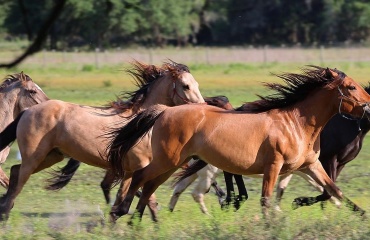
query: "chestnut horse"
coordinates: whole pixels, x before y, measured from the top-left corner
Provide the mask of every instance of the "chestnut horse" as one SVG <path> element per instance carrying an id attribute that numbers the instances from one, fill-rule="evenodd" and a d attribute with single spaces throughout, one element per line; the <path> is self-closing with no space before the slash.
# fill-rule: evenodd
<path id="1" fill-rule="evenodd" d="M 0 124 L 0 130 L 2 130 L 18 116 L 20 112 L 32 106 L 48 100 L 49 99 L 39 86 L 27 75 L 22 72 L 7 76 L 1 84 L 0 87 L 0 107 L 2 114 L 1 113 L 2 118 Z M 0 185 L 8 189 L 9 184 L 9 180 L 0 166 Z M 9 155 L 10 147 L 6 147 L 3 151 L 0 152 L 0 164 L 3 164 L 6 160 L 7 156 Z"/>
<path id="2" fill-rule="evenodd" d="M 106 169 L 110 167 L 105 158 L 105 152 L 108 142 L 104 136 L 108 130 L 114 126 L 122 126 L 135 114 L 153 104 L 160 103 L 173 106 L 190 102 L 204 103 L 203 98 L 199 92 L 198 85 L 186 66 L 172 62 L 166 63 L 161 67 L 134 62 L 134 70 L 127 71 L 135 77 L 140 88 L 128 94 L 131 98 L 127 101 L 119 101 L 114 103 L 113 107 L 93 107 L 74 104 L 56 100 L 50 100 L 28 109 L 22 113 L 0 134 L 0 150 L 4 148 L 17 138 L 22 160 L 22 164 L 12 166 L 8 191 L 0 200 L 0 219 L 7 219 L 16 198 L 31 175 L 51 166 L 68 156 L 90 165 Z M 148 158 L 147 149 L 151 146 L 147 144 L 138 144 L 130 153 L 128 158 L 133 159 L 132 164 L 127 166 L 128 169 L 137 167 L 140 162 L 138 159 L 142 157 Z"/>
<path id="3" fill-rule="evenodd" d="M 354 119 L 337 113 L 325 126 L 320 135 L 320 154 L 319 159 L 329 177 L 335 182 L 347 163 L 355 159 L 361 149 L 364 138 L 370 129 L 370 122 L 368 118 L 359 119 Z M 329 199 L 333 203 L 340 208 L 341 204 L 340 201 L 335 198 L 330 196 L 326 190 L 315 182 L 311 177 L 300 172 L 297 171 L 293 173 L 300 176 L 306 180 L 314 187 L 324 194 L 314 197 L 301 197 L 300 201 L 296 201 L 293 207 L 297 208 L 301 206 L 308 206 L 316 203 L 325 201 Z M 277 204 L 275 208 L 280 211 L 280 203 L 284 192 L 293 175 L 293 174 L 281 175 L 277 186 L 276 196 Z M 202 169 L 195 172 L 192 165 L 187 168 L 180 173 L 178 173 L 179 178 L 175 184 L 180 184 L 187 179 L 199 174 L 204 169 L 214 167 L 208 164 Z M 233 186 L 232 180 L 225 180 L 228 191 L 229 191 L 229 185 Z M 370 93 L 370 84 L 364 88 L 367 93 Z M 215 178 L 212 174 L 208 175 L 209 179 Z M 235 198 L 234 205 L 238 202 L 239 198 Z M 189 176 L 184 179 L 184 176 Z"/>
<path id="4" fill-rule="evenodd" d="M 117 180 L 121 179 L 124 173 L 125 157 L 130 150 L 134 146 L 148 133 L 152 135 L 151 139 L 153 158 L 149 165 L 144 168 L 134 172 L 129 190 L 124 200 L 115 210 L 117 217 L 127 214 L 136 192 L 143 185 L 142 194 L 136 208 L 137 214 L 141 217 L 149 198 L 158 187 L 164 182 L 181 166 L 195 156 L 210 164 L 232 173 L 242 175 L 263 174 L 262 194 L 261 199 L 262 213 L 266 216 L 274 186 L 280 174 L 286 174 L 298 170 L 309 175 L 332 195 L 339 199 L 355 206 L 353 202 L 346 198 L 326 173 L 318 159 L 320 151 L 320 141 L 319 134 L 329 119 L 338 112 L 360 117 L 369 116 L 370 112 L 369 106 L 370 96 L 359 84 L 339 70 L 312 66 L 303 70 L 301 74 L 288 73 L 276 75 L 284 80 L 285 84 L 272 83 L 267 85 L 270 89 L 275 90 L 275 94 L 264 97 L 257 101 L 246 104 L 243 111 L 225 110 L 211 106 L 198 104 L 189 104 L 170 108 L 162 105 L 155 106 L 139 114 L 124 127 L 118 130 L 113 134 L 111 147 L 108 154 L 108 158 Z"/>

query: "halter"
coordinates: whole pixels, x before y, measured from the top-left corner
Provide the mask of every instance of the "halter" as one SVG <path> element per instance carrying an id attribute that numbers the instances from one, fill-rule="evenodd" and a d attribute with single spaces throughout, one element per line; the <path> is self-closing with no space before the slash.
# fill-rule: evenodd
<path id="1" fill-rule="evenodd" d="M 358 130 L 361 131 L 360 122 L 360 120 L 364 117 L 365 113 L 365 111 L 364 107 L 367 106 L 368 106 L 369 103 L 363 103 L 359 101 L 354 100 L 350 98 L 349 97 L 344 95 L 339 86 L 341 85 L 338 85 L 338 91 L 341 98 L 340 99 L 340 103 L 338 109 L 338 113 L 344 118 L 350 120 L 357 121 L 358 125 Z M 344 98 L 348 100 L 358 104 L 359 105 L 363 107 L 363 113 L 361 117 L 362 118 L 357 119 L 348 117 L 344 115 L 341 111 L 341 109 L 342 103 Z"/>
<path id="2" fill-rule="evenodd" d="M 172 80 L 173 82 L 173 89 L 172 100 L 174 99 L 175 95 L 177 96 L 186 103 L 190 103 L 191 102 L 187 99 L 181 96 L 176 90 L 176 79 Z"/>

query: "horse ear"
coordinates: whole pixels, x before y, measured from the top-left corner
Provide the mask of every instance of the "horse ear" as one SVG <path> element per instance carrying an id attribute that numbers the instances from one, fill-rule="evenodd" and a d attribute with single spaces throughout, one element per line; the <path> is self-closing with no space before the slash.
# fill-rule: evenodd
<path id="1" fill-rule="evenodd" d="M 20 74 L 19 73 L 20 77 L 21 82 L 22 81 L 26 81 L 26 79 L 27 79 L 25 74 L 24 74 L 22 70 Z"/>
<path id="2" fill-rule="evenodd" d="M 333 72 L 327 67 L 325 70 L 325 78 L 330 79 L 334 78 Z"/>

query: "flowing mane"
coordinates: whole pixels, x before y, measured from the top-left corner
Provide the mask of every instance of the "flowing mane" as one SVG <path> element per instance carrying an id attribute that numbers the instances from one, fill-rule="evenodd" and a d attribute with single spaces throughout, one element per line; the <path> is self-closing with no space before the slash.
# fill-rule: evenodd
<path id="1" fill-rule="evenodd" d="M 109 107 L 112 107 L 118 110 L 124 111 L 128 109 L 132 109 L 134 107 L 140 107 L 145 100 L 149 89 L 152 84 L 168 72 L 170 73 L 172 78 L 178 78 L 182 73 L 186 72 L 190 73 L 189 69 L 186 65 L 177 63 L 171 60 L 167 61 L 161 66 L 149 65 L 136 61 L 132 62 L 132 69 L 127 69 L 126 72 L 130 74 L 134 78 L 135 84 L 139 89 L 129 92 L 125 92 L 120 95 L 117 100 L 109 103 Z"/>
<path id="2" fill-rule="evenodd" d="M 252 113 L 259 113 L 274 109 L 287 107 L 304 99 L 316 89 L 324 87 L 332 88 L 338 85 L 346 76 L 346 74 L 336 69 L 330 69 L 332 71 L 337 73 L 338 77 L 333 78 L 330 74 L 326 74 L 329 69 L 315 66 L 309 66 L 309 68 L 303 68 L 301 74 L 290 73 L 272 74 L 284 80 L 285 84 L 271 83 L 264 83 L 264 86 L 276 92 L 267 96 L 256 95 L 261 99 L 256 101 L 243 104 L 243 105 L 236 109 L 236 111 L 240 111 Z"/>
<path id="3" fill-rule="evenodd" d="M 31 80 L 31 79 L 28 75 L 21 73 L 17 73 L 15 74 L 7 75 L 4 79 L 0 86 L 0 91 L 4 89 L 9 86 L 15 82 L 19 81 L 20 79 L 21 81 L 21 74 L 23 74 L 26 78 L 27 80 Z"/>

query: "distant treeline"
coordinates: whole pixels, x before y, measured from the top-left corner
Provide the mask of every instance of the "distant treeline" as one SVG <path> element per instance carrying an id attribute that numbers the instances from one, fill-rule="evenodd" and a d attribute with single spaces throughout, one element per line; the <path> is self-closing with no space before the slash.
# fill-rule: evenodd
<path id="1" fill-rule="evenodd" d="M 68 0 L 61 15 L 50 29 L 46 48 L 53 49 L 64 49 L 74 47 L 103 48 L 110 47 L 127 47 L 134 44 L 149 46 L 160 46 L 173 45 L 177 46 L 192 45 L 266 45 L 296 44 L 307 45 L 346 42 L 354 43 L 368 41 L 370 32 L 370 0 L 195 0 Z M 0 0 L 0 22 L 1 36 L 9 40 L 24 37 L 33 40 L 42 24 L 49 15 L 55 0 L 31 0 L 6 1 Z"/>

